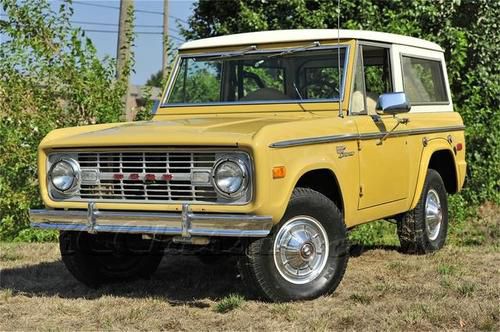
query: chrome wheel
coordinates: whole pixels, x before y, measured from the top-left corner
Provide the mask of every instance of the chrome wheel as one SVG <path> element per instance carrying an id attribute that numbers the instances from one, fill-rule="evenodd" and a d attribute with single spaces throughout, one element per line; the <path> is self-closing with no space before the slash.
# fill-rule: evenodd
<path id="1" fill-rule="evenodd" d="M 312 281 L 322 272 L 327 262 L 329 250 L 328 237 L 325 230 L 319 221 L 309 216 L 298 216 L 289 220 L 280 228 L 274 242 L 273 248 L 274 262 L 276 267 L 283 278 L 292 283 L 297 284 L 304 284 Z"/>
<path id="2" fill-rule="evenodd" d="M 425 206 L 425 215 L 426 231 L 429 239 L 432 241 L 436 240 L 439 234 L 443 217 L 440 199 L 438 194 L 436 190 L 430 189 L 427 194 Z"/>

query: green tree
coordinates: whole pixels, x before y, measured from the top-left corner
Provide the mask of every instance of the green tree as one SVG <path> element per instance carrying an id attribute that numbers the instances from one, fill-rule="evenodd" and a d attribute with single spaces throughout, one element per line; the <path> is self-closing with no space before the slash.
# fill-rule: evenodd
<path id="1" fill-rule="evenodd" d="M 466 125 L 467 159 L 471 176 L 468 179 L 468 186 L 462 193 L 461 197 L 470 203 L 478 203 L 488 200 L 500 202 L 500 141 L 500 112 L 498 112 L 498 97 L 500 93 L 500 67 L 497 63 L 500 51 L 498 17 L 500 17 L 500 2 L 488 0 L 453 0 L 445 1 L 423 0 L 342 0 L 340 11 L 341 28 L 371 30 L 396 33 L 426 39 L 440 44 L 445 50 L 445 54 L 455 108 L 460 112 Z M 194 13 L 189 19 L 189 28 L 183 30 L 183 35 L 188 39 L 194 39 L 234 33 L 265 30 L 312 28 L 337 28 L 337 2 L 329 0 L 221 0 L 217 1 L 201 0 L 194 6 Z"/>
<path id="2" fill-rule="evenodd" d="M 159 71 L 151 75 L 149 79 L 147 80 L 146 85 L 148 86 L 162 88 L 163 86 L 163 75 L 162 70 L 159 70 Z"/>
<path id="3" fill-rule="evenodd" d="M 52 10 L 48 0 L 1 0 L 1 5 L 6 15 L 0 18 L 0 122 L 0 239 L 13 239 L 20 231 L 28 226 L 28 208 L 41 206 L 37 176 L 37 147 L 43 137 L 54 128 L 118 121 L 123 107 L 122 97 L 126 90 L 125 82 L 115 80 L 115 62 L 111 59 L 100 60 L 92 43 L 80 29 L 73 29 L 69 20 L 73 12 L 70 1 L 63 2 L 57 11 Z M 132 68 L 130 63 L 125 66 L 124 71 L 129 72 Z"/>

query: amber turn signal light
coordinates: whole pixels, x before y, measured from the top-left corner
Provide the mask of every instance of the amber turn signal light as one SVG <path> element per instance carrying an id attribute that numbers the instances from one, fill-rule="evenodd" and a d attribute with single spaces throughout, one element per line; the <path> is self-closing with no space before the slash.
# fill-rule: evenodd
<path id="1" fill-rule="evenodd" d="M 284 166 L 275 166 L 277 167 L 273 167 L 272 171 L 273 177 L 273 179 L 284 178 L 286 175 L 286 167 Z"/>

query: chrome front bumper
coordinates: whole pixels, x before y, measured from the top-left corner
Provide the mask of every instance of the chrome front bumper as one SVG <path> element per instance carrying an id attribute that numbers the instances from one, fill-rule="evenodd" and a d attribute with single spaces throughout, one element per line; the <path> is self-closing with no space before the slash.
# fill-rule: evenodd
<path id="1" fill-rule="evenodd" d="M 240 214 L 200 214 L 191 212 L 187 204 L 182 206 L 182 213 L 144 212 L 120 211 L 100 211 L 96 209 L 95 204 L 91 202 L 88 206 L 88 210 L 30 210 L 30 219 L 32 228 L 72 231 L 85 231 L 91 233 L 106 232 L 121 233 L 177 235 L 188 238 L 192 236 L 254 237 L 264 237 L 268 235 L 273 225 L 272 217 Z"/>

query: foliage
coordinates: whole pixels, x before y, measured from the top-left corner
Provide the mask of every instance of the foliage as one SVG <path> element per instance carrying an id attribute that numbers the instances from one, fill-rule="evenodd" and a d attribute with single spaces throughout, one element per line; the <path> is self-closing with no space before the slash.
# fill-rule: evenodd
<path id="1" fill-rule="evenodd" d="M 341 4 L 340 19 L 342 28 L 383 31 L 423 38 L 440 44 L 444 49 L 455 108 L 460 113 L 466 125 L 467 157 L 470 172 L 466 189 L 460 194 L 466 203 L 463 210 L 458 213 L 464 215 L 469 212 L 465 207 L 489 200 L 500 203 L 500 143 L 500 112 L 498 112 L 498 97 L 500 93 L 500 75 L 497 63 L 500 53 L 498 26 L 498 18 L 500 14 L 500 2 L 487 0 L 472 0 L 468 1 L 398 0 L 391 1 L 367 0 L 343 0 Z M 183 30 L 184 36 L 189 39 L 252 31 L 299 28 L 337 28 L 337 2 L 328 0 L 222 0 L 218 1 L 200 0 L 194 7 L 194 15 L 189 19 L 190 27 Z M 453 205 L 459 208 L 464 205 Z"/>
<path id="2" fill-rule="evenodd" d="M 152 87 L 147 85 L 142 88 L 142 95 L 145 101 L 145 104 L 138 109 L 134 119 L 136 121 L 140 121 L 149 120 L 153 117 L 152 112 L 151 113 L 154 103 L 154 101 L 152 97 L 153 92 L 152 91 Z"/>
<path id="3" fill-rule="evenodd" d="M 159 71 L 151 75 L 149 79 L 146 82 L 146 86 L 156 87 L 161 88 L 163 87 L 164 80 L 163 79 L 163 74 L 162 70 L 159 70 Z"/>
<path id="4" fill-rule="evenodd" d="M 43 242 L 54 242 L 58 241 L 59 232 L 52 230 L 42 230 L 30 228 L 25 228 L 19 232 L 16 236 L 14 240 L 16 242 L 26 242 L 33 243 L 38 242 L 36 243 Z"/>
<path id="5" fill-rule="evenodd" d="M 115 63 L 110 59 L 100 60 L 92 43 L 81 30 L 72 28 L 69 20 L 73 12 L 70 2 L 63 2 L 57 11 L 52 10 L 48 0 L 23 1 L 9 0 L 0 0 L 6 16 L 0 19 L 0 100 L 0 239 L 13 239 L 20 231 L 28 226 L 28 208 L 42 206 L 38 189 L 36 159 L 37 146 L 45 135 L 54 128 L 118 121 L 124 105 L 122 97 L 126 90 L 126 81 L 115 81 Z M 18 236 L 33 239 L 40 238 L 39 233 L 26 231 Z M 131 62 L 124 66 L 122 77 L 127 77 L 131 69 Z"/>
<path id="6" fill-rule="evenodd" d="M 365 224 L 361 225 L 357 227 L 349 233 L 349 239 L 352 244 L 362 245 L 377 246 L 394 246 L 399 245 L 399 241 L 397 237 L 396 230 L 396 225 L 393 223 L 381 220 L 380 221 L 372 222 Z"/>

